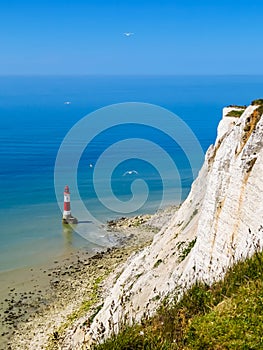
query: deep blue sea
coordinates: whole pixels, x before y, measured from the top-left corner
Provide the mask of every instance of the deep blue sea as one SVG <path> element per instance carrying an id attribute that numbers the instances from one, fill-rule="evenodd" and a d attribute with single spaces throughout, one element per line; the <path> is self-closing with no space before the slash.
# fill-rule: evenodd
<path id="1" fill-rule="evenodd" d="M 108 128 L 104 130 L 100 112 L 95 112 L 106 106 L 128 102 L 150 104 L 162 107 L 175 114 L 192 130 L 204 153 L 215 139 L 217 126 L 224 106 L 231 104 L 247 105 L 254 99 L 263 97 L 263 76 L 104 76 L 14 77 L 0 77 L 0 183 L 1 189 L 0 212 L 0 271 L 8 270 L 43 263 L 83 247 L 91 250 L 112 244 L 110 234 L 101 229 L 101 224 L 111 218 L 148 212 L 153 212 L 161 206 L 177 202 L 185 198 L 190 189 L 196 171 L 185 154 L 185 148 L 194 158 L 197 151 L 195 142 L 184 129 L 173 139 L 165 131 L 178 127 L 172 118 L 163 120 L 158 107 L 155 128 L 145 123 L 147 110 L 142 107 L 134 119 L 129 107 L 122 117 L 130 122 L 123 125 L 115 122 L 115 110 L 111 108 L 105 118 Z M 62 226 L 60 206 L 63 201 L 63 187 L 66 183 L 71 187 L 72 213 L 81 220 L 76 233 Z M 56 169 L 60 181 L 54 186 L 54 173 L 58 150 L 66 135 L 79 121 L 91 113 L 91 117 L 86 117 L 87 123 L 81 130 L 79 138 L 75 136 L 64 158 L 64 164 Z M 79 157 L 77 170 L 74 180 L 70 171 L 75 161 L 78 143 L 84 142 L 88 141 Z M 138 197 L 137 207 L 128 203 Z M 201 163 L 196 162 L 195 167 L 200 169 Z M 97 164 L 101 169 L 95 172 Z M 163 197 L 163 187 L 167 193 Z M 117 208 L 114 203 L 117 197 Z"/>

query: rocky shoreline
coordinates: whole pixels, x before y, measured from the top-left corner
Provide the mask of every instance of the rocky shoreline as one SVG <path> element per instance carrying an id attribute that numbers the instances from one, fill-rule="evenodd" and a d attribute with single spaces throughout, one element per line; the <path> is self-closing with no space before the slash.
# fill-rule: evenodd
<path id="1" fill-rule="evenodd" d="M 66 345 L 69 341 L 68 336 L 74 329 L 74 325 L 80 318 L 85 326 L 90 322 L 89 317 L 94 317 L 103 301 L 103 297 L 116 278 L 126 260 L 135 252 L 150 244 L 154 235 L 163 223 L 169 221 L 170 216 L 174 213 L 175 207 L 170 207 L 153 215 L 142 215 L 131 218 L 122 218 L 107 222 L 107 227 L 119 245 L 96 253 L 92 256 L 85 251 L 81 251 L 61 261 L 55 261 L 52 267 L 41 272 L 48 282 L 48 287 L 42 289 L 32 280 L 32 289 L 20 293 L 14 288 L 9 289 L 8 297 L 1 305 L 2 340 L 0 350 L 48 349 L 71 348 Z"/>

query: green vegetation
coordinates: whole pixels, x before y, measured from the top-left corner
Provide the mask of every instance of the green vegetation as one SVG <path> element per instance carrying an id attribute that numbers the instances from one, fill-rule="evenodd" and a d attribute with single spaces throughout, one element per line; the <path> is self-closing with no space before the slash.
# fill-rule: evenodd
<path id="1" fill-rule="evenodd" d="M 226 273 L 224 280 L 214 283 L 210 288 L 207 284 L 196 283 L 182 298 L 179 302 L 174 301 L 172 305 L 164 302 L 154 317 L 143 320 L 142 324 L 124 328 L 119 335 L 115 335 L 104 343 L 93 347 L 97 350 L 129 350 L 136 349 L 155 350 L 182 349 L 186 350 L 195 349 L 234 349 L 263 349 L 263 253 L 256 253 L 253 257 L 238 263 Z"/>
<path id="2" fill-rule="evenodd" d="M 88 323 L 91 324 L 96 316 L 102 308 L 104 304 L 103 302 L 102 304 L 98 305 L 95 310 L 93 314 L 89 317 L 89 319 L 85 321 L 83 325 L 88 324 Z"/>
<path id="3" fill-rule="evenodd" d="M 158 259 L 155 263 L 153 267 L 156 268 L 163 262 L 162 259 Z"/>
<path id="4" fill-rule="evenodd" d="M 263 104 L 261 105 L 256 109 L 260 117 L 263 113 Z"/>
<path id="5" fill-rule="evenodd" d="M 104 278 L 103 276 L 99 276 L 99 277 L 95 279 L 93 286 L 92 291 L 89 296 L 89 299 L 85 301 L 84 300 L 78 310 L 74 312 L 69 316 L 68 315 L 68 319 L 70 322 L 71 323 L 82 316 L 88 311 L 89 311 L 92 306 L 97 302 L 98 302 L 98 292 L 100 283 L 102 282 Z"/>
<path id="6" fill-rule="evenodd" d="M 252 106 L 258 106 L 258 108 L 256 110 L 258 113 L 260 117 L 263 113 L 263 98 L 258 98 L 258 99 L 251 102 Z"/>
<path id="7" fill-rule="evenodd" d="M 253 100 L 251 103 L 251 105 L 263 105 L 263 99 L 255 99 L 257 100 Z"/>
<path id="8" fill-rule="evenodd" d="M 67 328 L 71 326 L 75 320 L 79 318 L 89 311 L 90 311 L 92 307 L 98 303 L 99 299 L 99 288 L 101 283 L 105 278 L 105 276 L 100 276 L 95 279 L 91 292 L 89 293 L 89 297 L 90 298 L 85 301 L 84 300 L 78 310 L 75 311 L 67 317 L 67 321 L 64 323 L 50 336 L 48 344 L 46 348 L 48 350 L 55 350 L 59 349 L 58 341 Z M 88 321 L 90 324 L 94 318 L 98 312 L 99 312 L 103 305 L 102 303 L 95 308 L 94 312 L 90 317 Z"/>
<path id="9" fill-rule="evenodd" d="M 252 100 L 251 105 L 255 105 L 260 106 L 256 109 L 260 117 L 263 113 L 263 99 L 257 99 L 253 101 Z"/>
<path id="10" fill-rule="evenodd" d="M 245 105 L 238 105 L 230 104 L 232 105 L 228 105 L 227 107 L 234 108 L 246 109 L 248 107 Z"/>
<path id="11" fill-rule="evenodd" d="M 226 117 L 234 117 L 238 118 L 243 114 L 244 110 L 245 109 L 240 109 L 236 110 L 238 109 L 234 109 L 230 111 L 226 114 Z"/>
<path id="12" fill-rule="evenodd" d="M 234 295 L 224 301 L 207 314 L 195 318 L 189 328 L 188 333 L 188 342 L 192 349 L 216 349 L 220 345 L 221 349 L 262 349 L 263 343 L 263 285 L 261 280 L 254 283 L 247 283 L 241 286 L 237 295 Z"/>
<path id="13" fill-rule="evenodd" d="M 180 252 L 179 258 L 179 262 L 182 262 L 187 256 L 190 252 L 191 250 L 194 246 L 196 242 L 196 238 L 191 241 L 186 243 L 188 243 L 187 245 L 183 245 L 183 247 L 181 246 L 178 248 L 182 248 Z M 184 241 L 183 243 L 185 243 Z"/>

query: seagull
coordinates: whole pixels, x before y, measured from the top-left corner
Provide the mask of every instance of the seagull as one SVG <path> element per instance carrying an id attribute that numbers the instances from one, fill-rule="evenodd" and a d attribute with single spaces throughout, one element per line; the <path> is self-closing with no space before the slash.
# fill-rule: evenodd
<path id="1" fill-rule="evenodd" d="M 133 174 L 138 175 L 138 172 L 135 170 L 128 170 L 130 171 L 126 171 L 122 176 L 131 175 Z"/>
<path id="2" fill-rule="evenodd" d="M 128 37 L 131 37 L 129 36 L 134 35 L 134 33 L 132 32 L 124 32 L 123 34 Z"/>

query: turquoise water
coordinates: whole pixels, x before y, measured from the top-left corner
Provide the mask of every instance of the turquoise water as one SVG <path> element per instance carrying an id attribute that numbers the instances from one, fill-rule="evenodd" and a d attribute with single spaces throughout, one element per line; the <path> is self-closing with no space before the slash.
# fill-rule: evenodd
<path id="1" fill-rule="evenodd" d="M 166 198 L 166 204 L 178 201 L 178 194 L 180 190 L 184 199 L 189 191 L 193 178 L 189 163 L 178 145 L 161 133 L 134 125 L 122 126 L 101 133 L 88 145 L 80 159 L 78 171 L 78 188 L 81 198 L 92 214 L 90 218 L 82 210 L 73 191 L 72 196 L 72 212 L 80 219 L 79 233 L 67 231 L 61 224 L 61 215 L 54 189 L 54 169 L 57 152 L 67 132 L 82 118 L 89 113 L 111 104 L 127 102 L 142 102 L 154 104 L 166 108 L 179 116 L 194 132 L 204 152 L 215 139 L 217 125 L 221 117 L 222 107 L 231 104 L 249 104 L 252 99 L 263 97 L 263 76 L 224 76 L 136 77 L 87 77 L 0 77 L 0 115 L 1 119 L 0 138 L 0 182 L 1 190 L 0 213 L 1 226 L 0 235 L 0 270 L 8 270 L 45 262 L 83 247 L 89 250 L 112 243 L 109 234 L 101 229 L 101 223 L 112 217 L 120 216 L 127 213 L 115 212 L 106 208 L 96 196 L 92 175 L 93 167 L 104 150 L 116 142 L 134 137 L 150 140 L 169 152 L 180 173 L 180 183 L 175 183 L 168 165 L 161 176 L 151 164 L 136 158 L 126 160 L 117 166 L 112 175 L 112 189 L 116 197 L 124 201 L 132 199 L 131 187 L 133 180 L 144 179 L 148 186 L 149 194 L 147 203 L 133 213 L 154 212 L 160 205 L 162 197 L 162 187 L 165 179 L 170 193 Z M 161 160 L 162 154 L 153 149 L 149 149 L 146 158 L 154 153 L 155 159 Z M 103 196 L 105 183 L 102 176 L 99 185 Z M 120 151 L 120 156 L 125 158 L 125 148 Z M 133 173 L 123 176 L 129 170 L 137 170 Z M 105 179 L 108 165 L 105 161 Z M 142 197 L 145 188 L 143 184 L 141 191 Z M 61 202 L 63 199 L 63 190 L 61 190 Z M 68 180 L 65 175 L 65 185 Z"/>

